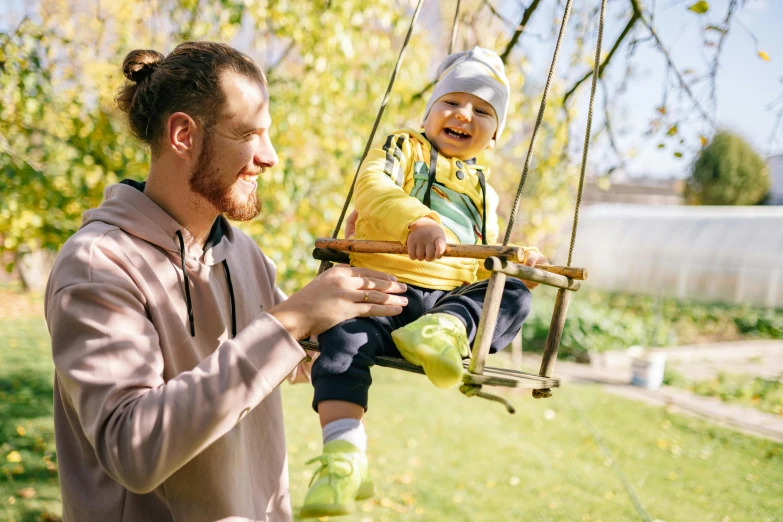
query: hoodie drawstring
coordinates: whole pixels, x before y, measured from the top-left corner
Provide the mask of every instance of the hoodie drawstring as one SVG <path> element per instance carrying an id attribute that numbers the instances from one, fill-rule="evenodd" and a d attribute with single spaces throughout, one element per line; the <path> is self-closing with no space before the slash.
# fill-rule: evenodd
<path id="1" fill-rule="evenodd" d="M 176 233 L 180 244 L 180 250 L 186 297 L 187 310 L 191 336 L 195 337 L 195 332 L 193 312 L 191 297 L 189 287 L 189 279 L 186 266 L 185 257 L 185 247 L 182 233 L 178 230 Z M 223 264 L 226 276 L 228 287 L 230 300 L 232 337 L 237 336 L 235 301 L 234 292 L 227 260 L 223 260 Z"/>
<path id="2" fill-rule="evenodd" d="M 231 279 L 230 272 L 227 260 L 223 260 L 223 264 L 226 276 L 229 292 L 231 312 L 232 330 L 232 337 L 235 337 L 237 333 L 236 322 L 235 305 L 235 301 L 232 283 Z"/>
<path id="3" fill-rule="evenodd" d="M 186 267 L 185 254 L 185 248 L 183 236 L 180 230 L 176 230 L 176 234 L 179 240 L 182 268 L 184 277 L 184 281 L 186 297 L 187 310 L 191 336 L 195 337 L 194 321 L 191 297 L 189 287 L 189 279 Z"/>

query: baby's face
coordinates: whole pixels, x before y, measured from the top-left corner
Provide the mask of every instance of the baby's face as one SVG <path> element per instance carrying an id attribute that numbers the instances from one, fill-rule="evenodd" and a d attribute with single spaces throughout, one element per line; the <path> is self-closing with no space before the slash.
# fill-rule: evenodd
<path id="1" fill-rule="evenodd" d="M 435 145 L 440 154 L 465 160 L 473 158 L 480 152 L 488 148 L 494 147 L 494 136 L 497 129 L 498 121 L 494 110 L 490 104 L 472 94 L 456 92 L 444 95 L 434 103 L 424 123 L 425 136 Z"/>

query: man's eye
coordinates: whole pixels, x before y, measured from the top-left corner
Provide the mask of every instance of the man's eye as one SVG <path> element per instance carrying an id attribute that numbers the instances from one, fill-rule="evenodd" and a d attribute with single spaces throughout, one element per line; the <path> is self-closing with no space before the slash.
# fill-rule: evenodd
<path id="1" fill-rule="evenodd" d="M 251 141 L 255 135 L 255 133 L 251 133 L 245 136 L 245 141 Z"/>

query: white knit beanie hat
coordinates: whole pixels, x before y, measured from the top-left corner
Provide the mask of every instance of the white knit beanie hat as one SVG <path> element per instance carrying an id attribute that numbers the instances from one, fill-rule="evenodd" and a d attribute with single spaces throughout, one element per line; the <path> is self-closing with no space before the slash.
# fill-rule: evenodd
<path id="1" fill-rule="evenodd" d="M 494 51 L 476 46 L 472 50 L 452 54 L 446 57 L 437 70 L 438 79 L 426 107 L 424 117 L 425 121 L 434 103 L 444 95 L 455 92 L 462 92 L 474 95 L 491 105 L 495 112 L 498 120 L 496 139 L 500 136 L 504 128 L 509 101 L 510 89 L 508 80 L 505 74 L 503 63 L 500 58 Z"/>

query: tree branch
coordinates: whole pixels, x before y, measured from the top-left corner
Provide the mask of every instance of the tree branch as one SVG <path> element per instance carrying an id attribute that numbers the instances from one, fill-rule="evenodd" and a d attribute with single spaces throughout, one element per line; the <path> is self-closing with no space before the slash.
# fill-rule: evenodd
<path id="1" fill-rule="evenodd" d="M 674 63 L 669 52 L 663 43 L 652 25 L 642 13 L 640 20 L 648 30 L 653 38 L 658 49 L 664 56 L 668 64 L 676 78 L 681 88 L 688 96 L 691 100 L 695 108 L 700 112 L 702 117 L 714 127 L 715 125 L 713 118 L 706 112 L 690 88 L 679 70 Z M 633 5 L 641 12 L 641 8 L 639 4 L 639 0 L 630 0 Z"/>
<path id="2" fill-rule="evenodd" d="M 602 90 L 604 114 L 604 126 L 606 130 L 610 146 L 615 153 L 622 168 L 627 170 L 626 163 L 624 158 L 619 148 L 617 139 L 614 133 L 614 130 L 611 124 L 610 111 L 610 105 L 607 86 L 603 80 L 601 80 L 601 76 L 599 73 L 599 78 Z"/>
<path id="3" fill-rule="evenodd" d="M 642 17 L 642 13 L 634 7 L 631 17 L 621 33 L 616 40 L 603 62 L 599 68 L 599 79 L 601 78 L 604 70 L 611 60 L 623 41 L 630 32 L 633 27 Z M 566 93 L 563 98 L 563 107 L 570 97 L 574 94 L 578 87 L 592 76 L 594 70 L 590 69 L 587 73 L 574 84 Z M 634 3 L 632 0 L 632 6 Z"/>
<path id="4" fill-rule="evenodd" d="M 14 151 L 10 143 L 4 135 L 0 132 L 0 151 L 4 152 L 9 155 L 16 158 L 26 164 L 31 168 L 38 173 L 43 174 L 43 167 L 37 164 L 34 160 L 30 159 L 25 155 Z"/>
<path id="5" fill-rule="evenodd" d="M 500 57 L 505 66 L 506 61 L 512 50 L 518 41 L 533 14 L 540 4 L 540 0 L 532 0 L 528 7 L 523 12 L 521 20 L 517 26 L 516 30 Z"/>
<path id="6" fill-rule="evenodd" d="M 766 107 L 770 111 L 774 109 L 776 105 L 780 105 L 767 142 L 767 156 L 770 156 L 772 152 L 772 147 L 779 129 L 783 120 L 783 94 Z"/>
<path id="7" fill-rule="evenodd" d="M 519 28 L 519 26 L 504 16 L 499 12 L 496 9 L 489 0 L 483 0 L 483 4 L 488 7 L 491 13 L 497 18 L 510 27 Z"/>
<path id="8" fill-rule="evenodd" d="M 541 0 L 533 0 L 530 4 L 524 11 L 521 18 L 520 23 L 515 25 L 516 30 L 500 57 L 504 65 L 511 51 L 518 41 L 526 26 L 533 14 L 540 4 Z M 418 92 L 412 96 L 410 102 L 412 103 L 422 98 L 436 83 L 437 79 L 429 82 Z M 484 0 L 484 5 L 488 6 L 492 13 L 506 21 L 503 17 L 499 15 L 488 1 Z"/>
<path id="9" fill-rule="evenodd" d="M 295 46 L 296 42 L 292 39 L 291 41 L 280 56 L 276 62 L 268 67 L 266 73 L 267 78 L 271 77 L 274 71 L 288 56 Z"/>
<path id="10" fill-rule="evenodd" d="M 412 103 L 420 99 L 434 86 L 437 81 L 437 79 L 432 80 L 425 85 L 424 88 L 412 96 L 410 102 Z"/>
<path id="11" fill-rule="evenodd" d="M 692 102 L 694 107 L 711 126 L 715 126 L 714 120 L 701 105 L 679 70 L 674 63 L 668 50 L 665 46 L 651 23 L 646 16 L 639 0 L 629 0 L 632 10 L 632 16 L 625 28 L 615 43 L 603 64 L 599 68 L 599 78 L 609 62 L 611 58 L 630 30 L 637 22 L 641 22 L 648 31 L 658 50 L 664 57 L 668 66 L 674 75 L 681 89 L 685 92 Z M 564 107 L 566 101 L 575 91 L 578 86 L 590 77 L 592 70 L 578 81 L 565 95 L 563 101 Z"/>
<path id="12" fill-rule="evenodd" d="M 737 7 L 738 0 L 731 0 L 727 10 L 727 13 L 722 25 L 719 29 L 721 34 L 716 47 L 711 69 L 709 73 L 711 98 L 713 117 L 717 114 L 717 75 L 724 42 L 729 30 L 731 19 Z"/>

